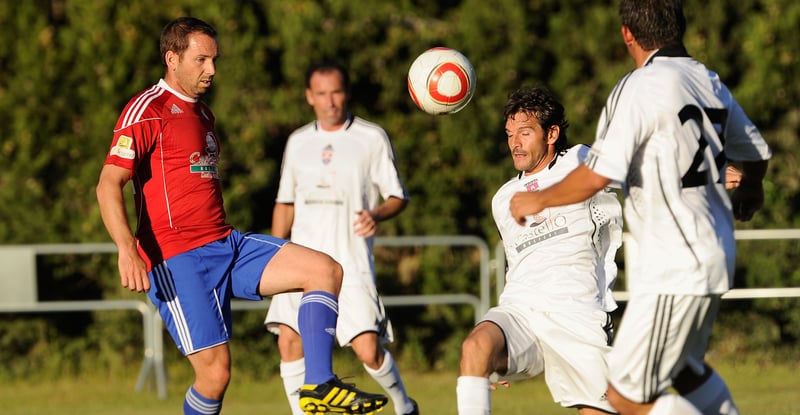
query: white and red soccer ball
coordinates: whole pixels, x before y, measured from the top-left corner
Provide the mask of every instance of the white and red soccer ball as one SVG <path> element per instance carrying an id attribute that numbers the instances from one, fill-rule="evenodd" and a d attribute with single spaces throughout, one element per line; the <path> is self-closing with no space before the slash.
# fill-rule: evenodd
<path id="1" fill-rule="evenodd" d="M 408 72 L 408 91 L 415 104 L 422 110 L 430 114 L 438 115 L 454 113 L 464 108 L 470 102 L 475 90 L 476 76 L 474 68 L 471 63 L 463 54 L 456 50 L 444 47 L 434 47 L 420 54 L 411 65 Z"/>

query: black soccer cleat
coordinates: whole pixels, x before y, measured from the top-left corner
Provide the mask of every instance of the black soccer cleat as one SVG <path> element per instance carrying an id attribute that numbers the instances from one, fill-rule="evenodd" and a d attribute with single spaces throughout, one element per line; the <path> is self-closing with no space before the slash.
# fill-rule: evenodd
<path id="1" fill-rule="evenodd" d="M 330 412 L 352 415 L 370 415 L 382 410 L 389 400 L 384 395 L 368 393 L 358 389 L 352 384 L 345 384 L 337 376 L 325 383 L 316 385 L 307 384 L 302 386 L 299 391 L 299 401 L 301 409 L 310 415 L 320 415 Z"/>

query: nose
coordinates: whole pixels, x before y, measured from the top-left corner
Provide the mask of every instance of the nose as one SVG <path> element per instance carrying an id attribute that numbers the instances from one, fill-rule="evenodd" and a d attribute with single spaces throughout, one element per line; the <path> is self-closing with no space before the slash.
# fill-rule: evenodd
<path id="1" fill-rule="evenodd" d="M 508 135 L 507 139 L 509 148 L 513 149 L 519 146 L 519 140 L 517 139 L 517 135 L 512 133 Z"/>

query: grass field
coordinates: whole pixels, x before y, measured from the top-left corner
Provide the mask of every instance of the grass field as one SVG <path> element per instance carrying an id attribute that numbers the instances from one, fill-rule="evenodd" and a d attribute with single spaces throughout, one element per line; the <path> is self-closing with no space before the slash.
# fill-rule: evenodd
<path id="1" fill-rule="evenodd" d="M 44 381 L 0 381 L 0 413 L 7 415 L 36 415 L 56 413 L 63 415 L 137 414 L 162 415 L 181 413 L 183 394 L 188 384 L 187 375 L 170 373 L 167 400 L 160 400 L 150 388 L 138 393 L 134 391 L 136 372 L 128 376 L 114 376 L 94 375 L 83 378 L 74 377 Z M 800 415 L 800 378 L 797 374 L 800 364 L 787 365 L 723 364 L 714 363 L 728 382 L 742 414 Z M 289 414 L 278 376 L 265 381 L 259 382 L 237 379 L 235 374 L 227 395 L 222 415 Z M 574 410 L 562 408 L 552 402 L 542 378 L 536 378 L 528 381 L 514 383 L 510 389 L 503 389 L 493 392 L 493 413 L 506 415 L 553 414 L 577 414 Z M 420 373 L 409 370 L 403 370 L 404 380 L 411 396 L 418 401 L 423 414 L 432 415 L 456 414 L 455 397 L 455 373 L 448 371 Z M 378 386 L 363 374 L 353 380 L 364 389 L 378 393 Z M 390 415 L 394 413 L 390 405 L 381 415 Z"/>

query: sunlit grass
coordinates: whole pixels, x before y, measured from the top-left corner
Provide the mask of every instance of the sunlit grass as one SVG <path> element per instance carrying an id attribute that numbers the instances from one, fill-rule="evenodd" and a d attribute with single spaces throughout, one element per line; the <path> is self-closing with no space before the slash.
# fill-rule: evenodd
<path id="1" fill-rule="evenodd" d="M 190 381 L 186 371 L 179 368 L 170 370 L 167 385 L 167 399 L 160 400 L 150 383 L 143 392 L 134 392 L 137 374 L 132 367 L 132 372 L 125 376 L 98 374 L 57 379 L 10 381 L 0 383 L 0 399 L 3 415 L 36 415 L 54 413 L 65 415 L 136 414 L 161 415 L 181 413 L 183 394 Z M 755 413 L 775 415 L 800 415 L 800 404 L 796 397 L 800 387 L 800 376 L 796 375 L 800 364 L 784 365 L 751 363 L 713 362 L 729 384 L 741 413 Z M 227 394 L 222 415 L 289 414 L 279 377 L 275 375 L 261 382 L 235 374 Z M 410 395 L 418 401 L 423 413 L 441 415 L 456 414 L 455 395 L 456 373 L 450 370 L 421 373 L 403 368 L 402 374 Z M 510 389 L 500 389 L 492 395 L 494 413 L 510 415 L 527 415 L 534 412 L 541 415 L 577 413 L 570 409 L 565 409 L 553 403 L 542 377 L 527 381 L 514 383 Z M 355 381 L 362 389 L 379 392 L 378 386 L 361 372 L 347 381 Z M 381 415 L 393 415 L 391 404 Z"/>

